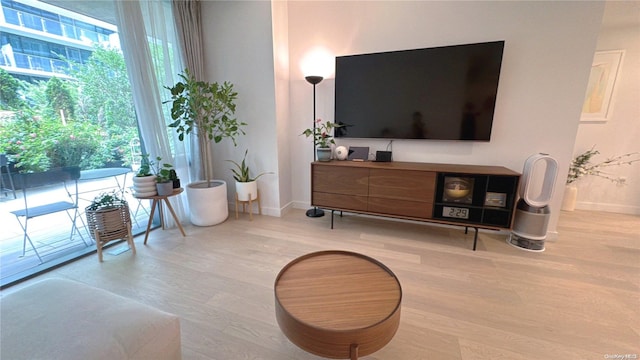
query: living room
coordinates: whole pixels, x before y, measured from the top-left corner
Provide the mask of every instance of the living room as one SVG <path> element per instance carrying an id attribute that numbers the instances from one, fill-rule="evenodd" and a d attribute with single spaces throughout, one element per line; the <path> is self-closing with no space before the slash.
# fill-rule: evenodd
<path id="1" fill-rule="evenodd" d="M 294 258 L 310 251 L 337 248 L 366 253 L 383 261 L 397 273 L 405 292 L 400 330 L 390 344 L 368 359 L 490 359 L 494 358 L 531 359 L 555 357 L 602 358 L 611 354 L 637 354 L 638 333 L 637 324 L 637 241 L 633 241 L 633 225 L 637 223 L 637 184 L 632 182 L 625 188 L 612 187 L 624 194 L 616 200 L 628 214 L 580 212 L 560 213 L 565 178 L 559 175 L 555 185 L 549 229 L 550 250 L 538 255 L 508 247 L 503 234 L 483 231 L 478 253 L 470 251 L 471 237 L 458 228 L 437 227 L 345 215 L 334 231 L 329 229 L 328 218 L 308 219 L 300 209 L 308 208 L 311 196 L 309 164 L 313 157 L 311 142 L 298 134 L 311 125 L 312 89 L 299 66 L 306 55 L 319 47 L 335 55 L 353 54 L 499 40 L 506 42 L 491 142 L 481 143 L 394 141 L 394 161 L 497 165 L 520 171 L 527 157 L 542 151 L 558 159 L 560 174 L 566 174 L 579 140 L 576 135 L 586 131 L 579 118 L 594 52 L 600 49 L 598 42 L 605 2 L 202 2 L 207 73 L 211 79 L 230 80 L 240 93 L 237 116 L 250 125 L 238 144 L 217 144 L 214 165 L 222 178 L 232 182 L 226 161 L 248 146 L 263 169 L 277 171 L 276 176 L 263 177 L 260 182 L 264 216 L 249 222 L 246 217 L 210 228 L 187 226 L 187 238 L 180 237 L 176 229 L 153 232 L 146 247 L 140 246 L 135 257 L 125 253 L 99 264 L 93 256 L 42 276 L 69 278 L 99 287 L 181 316 L 184 358 L 216 358 L 317 359 L 294 346 L 280 333 L 273 314 L 273 280 L 279 269 Z M 330 121 L 333 115 L 333 80 L 329 73 L 317 89 L 317 117 Z M 632 126 L 612 154 L 634 151 L 632 142 L 639 128 L 629 119 L 621 120 Z M 368 146 L 373 150 L 383 150 L 388 141 L 356 140 L 343 144 Z M 36 280 L 5 290 L 10 293 Z M 620 264 L 608 266 L 624 253 Z M 582 250 L 581 240 L 594 247 Z M 625 299 L 612 299 L 619 292 Z"/>

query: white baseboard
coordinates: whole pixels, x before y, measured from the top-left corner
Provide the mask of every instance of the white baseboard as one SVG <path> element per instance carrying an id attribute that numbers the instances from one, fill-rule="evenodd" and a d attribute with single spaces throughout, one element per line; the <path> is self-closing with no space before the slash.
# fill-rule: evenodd
<path id="1" fill-rule="evenodd" d="M 627 214 L 634 215 L 640 215 L 640 206 L 625 205 L 617 204 L 596 203 L 590 202 L 576 202 L 576 209 L 581 210 L 599 211 L 617 213 Z"/>

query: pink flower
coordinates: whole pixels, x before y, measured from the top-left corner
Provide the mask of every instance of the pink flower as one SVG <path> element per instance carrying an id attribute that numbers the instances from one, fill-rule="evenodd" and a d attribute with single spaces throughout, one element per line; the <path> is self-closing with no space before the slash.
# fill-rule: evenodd
<path id="1" fill-rule="evenodd" d="M 37 136 L 37 134 L 33 133 L 31 133 L 30 136 L 32 138 L 36 138 Z"/>
<path id="2" fill-rule="evenodd" d="M 17 142 L 16 140 L 16 144 L 18 145 L 21 145 L 22 143 L 22 142 L 18 140 Z"/>
<path id="3" fill-rule="evenodd" d="M 75 140 L 75 136 L 72 134 L 69 136 L 71 140 Z"/>

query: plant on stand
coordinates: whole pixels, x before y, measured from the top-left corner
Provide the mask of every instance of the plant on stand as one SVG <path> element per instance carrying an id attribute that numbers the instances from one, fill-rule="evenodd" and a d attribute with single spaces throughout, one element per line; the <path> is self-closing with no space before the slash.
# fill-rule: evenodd
<path id="1" fill-rule="evenodd" d="M 248 153 L 248 148 L 245 152 L 242 162 L 238 163 L 232 160 L 227 160 L 235 165 L 235 168 L 231 169 L 234 175 L 233 176 L 236 181 L 236 192 L 239 201 L 247 201 L 256 199 L 258 195 L 257 184 L 257 179 L 266 174 L 272 174 L 272 172 L 263 172 L 254 177 L 251 176 L 249 167 L 246 163 L 246 157 Z"/>
<path id="2" fill-rule="evenodd" d="M 307 138 L 313 135 L 314 144 L 316 148 L 317 159 L 320 161 L 327 161 L 331 160 L 331 145 L 336 143 L 335 142 L 331 133 L 334 128 L 338 128 L 342 126 L 329 121 L 323 123 L 321 119 L 317 119 L 313 129 L 305 129 L 301 135 L 305 135 Z"/>
<path id="3" fill-rule="evenodd" d="M 619 185 L 625 185 L 626 179 L 610 173 L 604 169 L 614 166 L 629 165 L 640 161 L 640 153 L 636 152 L 615 156 L 600 162 L 592 163 L 591 159 L 600 153 L 594 147 L 577 156 L 572 160 L 566 182 L 566 187 L 562 205 L 562 210 L 573 211 L 575 208 L 575 204 L 577 196 L 577 188 L 574 183 L 583 177 L 591 175 L 607 179 Z"/>
<path id="4" fill-rule="evenodd" d="M 233 85 L 227 81 L 221 84 L 199 81 L 186 69 L 179 76 L 181 80 L 171 87 L 166 87 L 171 93 L 171 98 L 168 102 L 172 103 L 171 112 L 172 122 L 169 127 L 174 128 L 180 141 L 190 138 L 191 133 L 197 138 L 198 150 L 200 158 L 200 169 L 204 174 L 204 181 L 188 184 L 187 193 L 190 209 L 190 220 L 194 225 L 203 226 L 214 225 L 223 221 L 228 217 L 228 210 L 226 190 L 226 183 L 221 180 L 212 181 L 212 175 L 210 153 L 211 142 L 218 143 L 225 138 L 230 138 L 236 146 L 236 137 L 246 133 L 241 129 L 247 123 L 237 121 L 233 115 L 236 109 L 237 92 L 233 91 Z"/>
<path id="5" fill-rule="evenodd" d="M 119 192 L 112 191 L 108 193 L 102 193 L 95 197 L 92 202 L 85 210 L 88 230 L 90 235 L 96 243 L 99 261 L 103 262 L 102 250 L 103 246 L 109 242 L 122 239 L 126 239 L 129 246 L 133 253 L 136 252 L 131 231 L 131 221 L 128 203 L 124 199 Z"/>
<path id="6" fill-rule="evenodd" d="M 157 160 L 155 169 L 156 181 L 156 186 L 158 195 L 163 196 L 170 195 L 173 191 L 173 181 L 171 173 L 173 167 L 172 164 L 166 163 L 161 163 L 162 160 L 160 156 L 155 159 Z"/>
<path id="7" fill-rule="evenodd" d="M 134 196 L 152 196 L 157 194 L 156 179 L 153 175 L 152 170 L 153 162 L 149 158 L 149 154 L 142 154 L 141 157 L 140 167 L 133 178 L 133 186 Z"/>

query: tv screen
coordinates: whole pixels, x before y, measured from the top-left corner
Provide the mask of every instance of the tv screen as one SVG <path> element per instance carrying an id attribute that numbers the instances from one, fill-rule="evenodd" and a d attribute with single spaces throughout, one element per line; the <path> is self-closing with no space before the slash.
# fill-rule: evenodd
<path id="1" fill-rule="evenodd" d="M 490 137 L 504 45 L 504 41 L 378 53 L 344 56 L 336 57 L 335 100 L 335 122 L 344 126 L 335 130 L 336 137 L 353 138 L 422 139 L 488 141 Z"/>

